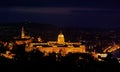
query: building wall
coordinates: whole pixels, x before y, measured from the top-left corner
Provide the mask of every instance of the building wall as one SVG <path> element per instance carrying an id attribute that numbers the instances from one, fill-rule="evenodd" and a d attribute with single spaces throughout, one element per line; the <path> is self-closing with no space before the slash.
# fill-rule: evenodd
<path id="1" fill-rule="evenodd" d="M 85 53 L 86 52 L 86 49 L 85 46 L 83 45 L 79 47 L 57 47 L 57 46 L 54 46 L 54 47 L 42 47 L 42 46 L 36 47 L 36 49 L 38 49 L 40 51 L 44 53 L 53 53 L 54 51 L 55 53 L 61 53 L 62 55 L 65 55 L 69 53 Z M 33 47 L 31 48 L 26 49 L 26 51 L 30 52 L 29 51 L 32 51 L 33 50 Z M 35 47 L 34 48 L 35 48 Z"/>

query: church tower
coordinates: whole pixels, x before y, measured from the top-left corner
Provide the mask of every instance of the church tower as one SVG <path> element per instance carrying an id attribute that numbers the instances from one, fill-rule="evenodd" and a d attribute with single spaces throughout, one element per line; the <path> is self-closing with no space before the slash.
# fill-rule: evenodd
<path id="1" fill-rule="evenodd" d="M 22 26 L 21 34 L 21 38 L 25 38 L 25 36 L 24 27 Z"/>
<path id="2" fill-rule="evenodd" d="M 58 36 L 57 43 L 60 44 L 65 44 L 64 34 L 63 36 L 62 32 L 60 32 L 60 34 Z"/>

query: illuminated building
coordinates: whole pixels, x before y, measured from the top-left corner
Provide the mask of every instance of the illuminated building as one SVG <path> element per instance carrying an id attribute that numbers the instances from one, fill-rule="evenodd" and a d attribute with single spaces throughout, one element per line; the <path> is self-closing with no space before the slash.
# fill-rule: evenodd
<path id="1" fill-rule="evenodd" d="M 40 37 L 37 38 L 38 42 L 42 42 L 42 38 Z"/>
<path id="2" fill-rule="evenodd" d="M 21 34 L 21 38 L 25 38 L 25 36 L 24 27 L 22 26 Z"/>
<path id="3" fill-rule="evenodd" d="M 31 36 L 26 36 L 25 33 L 24 27 L 22 25 L 21 33 L 21 37 L 22 39 L 26 38 L 24 39 L 29 39 L 30 37 Z"/>
<path id="4" fill-rule="evenodd" d="M 104 53 L 108 52 L 109 53 L 114 51 L 120 48 L 120 46 L 116 44 L 112 44 L 114 45 L 109 46 L 103 50 Z"/>
<path id="5" fill-rule="evenodd" d="M 26 44 L 26 46 L 25 51 L 28 52 L 35 50 L 38 50 L 46 54 L 54 52 L 57 53 L 62 53 L 63 57 L 64 56 L 69 53 L 85 53 L 86 52 L 86 48 L 85 45 L 81 45 L 81 42 L 65 42 L 65 38 L 62 32 L 61 31 L 59 35 L 58 33 L 58 36 L 57 41 L 49 41 L 44 43 L 41 38 L 42 37 L 38 37 L 37 40 L 39 42 L 32 42 L 33 39 L 35 39 L 29 36 L 27 36 L 26 37 L 24 28 L 22 25 L 21 33 L 21 37 L 16 39 L 15 42 L 17 45 Z"/>
<path id="6" fill-rule="evenodd" d="M 17 44 L 18 45 L 25 44 L 26 43 L 27 44 L 31 42 L 32 42 L 32 40 L 30 36 L 26 36 L 25 33 L 24 27 L 22 25 L 21 33 L 21 37 L 20 38 L 18 37 L 14 37 L 16 45 Z"/>
<path id="7" fill-rule="evenodd" d="M 29 43 L 29 44 L 26 48 L 26 52 L 29 52 L 36 49 L 46 54 L 53 53 L 53 52 L 58 53 L 60 53 L 64 56 L 69 53 L 85 53 L 86 52 L 86 48 L 85 45 L 81 45 L 81 43 L 79 42 L 65 42 L 65 39 L 63 34 L 62 33 L 61 31 L 60 34 L 58 36 L 57 41 L 49 41 L 45 43 L 43 42 L 36 42 L 32 43 L 34 42 Z"/>
<path id="8" fill-rule="evenodd" d="M 62 32 L 60 32 L 60 34 L 58 36 L 57 43 L 60 44 L 65 44 L 64 34 L 63 36 Z"/>

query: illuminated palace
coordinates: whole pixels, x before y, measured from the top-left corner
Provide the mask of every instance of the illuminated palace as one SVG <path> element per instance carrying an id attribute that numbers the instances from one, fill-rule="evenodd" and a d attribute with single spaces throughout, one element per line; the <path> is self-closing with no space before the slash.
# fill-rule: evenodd
<path id="1" fill-rule="evenodd" d="M 30 52 L 34 50 L 38 50 L 45 53 L 52 53 L 53 52 L 58 53 L 62 53 L 62 55 L 65 55 L 71 52 L 72 53 L 77 53 L 75 52 L 82 53 L 86 52 L 86 50 L 84 49 L 86 49 L 85 46 L 86 45 L 81 45 L 81 43 L 79 42 L 65 42 L 65 38 L 62 32 L 60 32 L 60 34 L 58 36 L 57 41 L 50 41 L 43 43 L 45 42 L 41 42 L 42 39 L 40 37 L 36 40 L 39 40 L 36 42 L 32 42 L 32 38 L 29 36 L 25 36 L 24 28 L 22 26 L 21 33 L 21 40 L 16 40 L 17 45 L 18 44 L 21 44 L 26 43 L 26 46 L 25 50 L 26 52 Z"/>
<path id="2" fill-rule="evenodd" d="M 30 52 L 34 50 L 38 50 L 42 52 L 47 54 L 55 52 L 56 53 L 62 53 L 62 55 L 65 55 L 69 53 L 88 53 L 88 51 L 86 51 L 86 46 L 81 44 L 81 42 L 67 42 L 66 43 L 65 38 L 63 34 L 62 31 L 59 33 L 57 38 L 56 41 L 51 41 L 43 42 L 40 36 L 39 38 L 38 36 L 37 41 L 38 42 L 33 42 L 33 39 L 35 38 L 28 36 L 25 35 L 25 33 L 23 25 L 21 31 L 21 35 L 20 39 L 18 39 L 16 40 L 16 44 L 21 45 L 19 44 L 24 44 L 25 42 L 26 46 L 25 51 L 28 52 Z M 115 44 L 115 45 L 110 48 L 111 47 L 105 48 L 106 49 L 102 52 L 105 53 L 108 51 L 111 52 L 119 48 L 120 48 L 119 46 Z"/>

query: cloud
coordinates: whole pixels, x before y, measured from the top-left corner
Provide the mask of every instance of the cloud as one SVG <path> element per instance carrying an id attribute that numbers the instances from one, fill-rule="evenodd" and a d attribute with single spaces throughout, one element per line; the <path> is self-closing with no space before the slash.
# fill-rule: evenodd
<path id="1" fill-rule="evenodd" d="M 86 8 L 72 7 L 11 7 L 9 8 L 0 8 L 0 12 L 5 12 L 3 11 L 10 12 L 24 13 L 27 13 L 40 14 L 62 14 L 67 15 L 72 14 L 77 12 L 78 13 L 84 11 L 89 11 L 87 12 L 94 11 L 100 11 L 105 12 L 105 11 L 109 12 L 113 12 L 118 11 L 120 12 L 120 10 L 114 9 L 107 9 L 93 8 Z"/>
<path id="2" fill-rule="evenodd" d="M 28 13 L 34 13 L 47 14 L 69 14 L 71 11 L 72 10 L 68 8 L 64 8 L 50 7 L 40 7 L 38 8 L 34 7 L 36 8 L 32 7 L 30 8 L 11 8 L 11 11 L 14 11 Z"/>
<path id="3" fill-rule="evenodd" d="M 120 10 L 112 9 L 107 9 L 93 8 L 86 8 L 72 7 L 14 7 L 12 8 L 7 8 L 7 11 L 15 12 L 24 13 L 30 13 L 43 14 L 70 14 L 78 12 L 86 11 L 90 12 L 88 11 L 104 11 L 102 12 L 106 11 L 110 12 L 111 11 L 119 11 L 120 13 Z M 2 10 L 5 10 L 3 7 Z"/>

